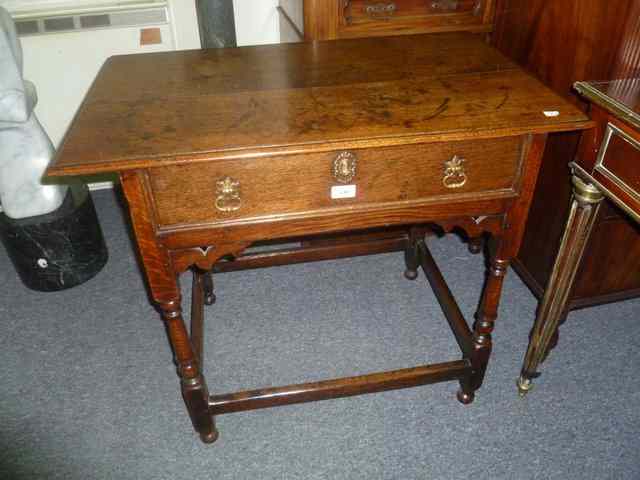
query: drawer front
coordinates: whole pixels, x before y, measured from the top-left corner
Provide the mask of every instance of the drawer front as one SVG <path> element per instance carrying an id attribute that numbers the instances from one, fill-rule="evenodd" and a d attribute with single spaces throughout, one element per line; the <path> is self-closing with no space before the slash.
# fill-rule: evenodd
<path id="1" fill-rule="evenodd" d="M 344 8 L 341 21 L 341 36 L 359 35 L 368 32 L 373 35 L 377 33 L 384 34 L 402 33 L 406 31 L 417 32 L 443 29 L 448 30 L 465 29 L 465 27 L 479 26 L 488 22 L 487 10 L 490 6 L 491 0 L 349 0 Z"/>
<path id="2" fill-rule="evenodd" d="M 624 200 L 627 204 L 640 212 L 640 162 L 640 138 L 637 133 L 628 132 L 610 123 L 606 129 L 605 136 L 594 170 L 594 178 L 621 200 Z"/>
<path id="3" fill-rule="evenodd" d="M 221 222 L 233 220 L 267 220 L 289 215 L 307 215 L 358 208 L 377 208 L 388 205 L 425 200 L 448 202 L 457 196 L 471 199 L 480 192 L 508 192 L 515 187 L 520 172 L 522 140 L 519 136 L 500 139 L 428 144 L 246 159 L 227 160 L 149 169 L 150 184 L 159 222 L 162 227 Z"/>

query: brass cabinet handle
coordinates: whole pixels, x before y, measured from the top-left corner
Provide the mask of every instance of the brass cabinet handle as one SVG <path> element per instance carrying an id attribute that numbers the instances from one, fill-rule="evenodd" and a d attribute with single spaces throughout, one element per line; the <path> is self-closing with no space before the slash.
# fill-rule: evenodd
<path id="1" fill-rule="evenodd" d="M 448 11 L 454 11 L 458 9 L 459 4 L 458 0 L 428 0 L 431 10 Z"/>
<path id="2" fill-rule="evenodd" d="M 386 3 L 384 2 L 377 3 L 371 3 L 365 4 L 364 10 L 367 15 L 373 18 L 386 20 L 393 16 L 393 15 L 397 10 L 397 6 L 395 2 Z"/>
<path id="3" fill-rule="evenodd" d="M 333 162 L 332 169 L 332 173 L 335 180 L 341 183 L 349 183 L 356 176 L 357 161 L 357 157 L 355 153 L 348 151 L 343 151 L 336 156 Z"/>
<path id="4" fill-rule="evenodd" d="M 239 210 L 241 206 L 241 195 L 240 182 L 228 176 L 216 181 L 216 190 L 217 196 L 215 202 L 216 209 L 222 212 L 231 212 Z"/>
<path id="5" fill-rule="evenodd" d="M 444 186 L 450 189 L 462 188 L 467 182 L 468 177 L 467 176 L 464 165 L 465 159 L 456 155 L 452 159 L 444 163 L 444 173 L 442 181 Z"/>
<path id="6" fill-rule="evenodd" d="M 434 11 L 447 12 L 454 12 L 458 10 L 461 6 L 459 0 L 427 0 L 427 4 L 430 9 Z M 483 0 L 476 0 L 474 4 L 472 9 L 470 9 L 471 13 L 475 16 L 479 16 L 483 10 Z"/>

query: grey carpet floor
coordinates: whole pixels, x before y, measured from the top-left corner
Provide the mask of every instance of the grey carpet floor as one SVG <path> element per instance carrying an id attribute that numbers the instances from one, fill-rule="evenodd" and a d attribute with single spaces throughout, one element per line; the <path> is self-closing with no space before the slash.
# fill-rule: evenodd
<path id="1" fill-rule="evenodd" d="M 508 275 L 494 338 L 495 348 L 485 382 L 472 405 L 464 406 L 455 401 L 456 383 L 446 383 L 391 392 L 221 416 L 217 421 L 222 436 L 214 446 L 204 446 L 193 432 L 181 399 L 170 350 L 161 321 L 149 303 L 121 213 L 110 191 L 94 195 L 111 256 L 105 269 L 89 282 L 68 291 L 44 294 L 28 291 L 18 281 L 4 251 L 0 249 L 0 281 L 2 285 L 0 356 L 0 477 L 4 479 L 195 479 L 639 479 L 640 473 L 638 438 L 640 431 L 640 386 L 636 374 L 640 365 L 640 302 L 636 300 L 574 312 L 562 330 L 561 344 L 546 363 L 535 390 L 524 400 L 517 396 L 515 385 L 537 302 L 513 271 Z M 391 254 L 216 275 L 217 304 L 206 311 L 205 375 L 211 391 L 219 392 L 372 372 L 459 358 L 453 338 L 422 275 L 416 283 L 404 280 L 402 255 Z M 457 237 L 449 236 L 429 242 L 466 316 L 473 315 L 483 276 L 483 257 L 470 255 Z"/>

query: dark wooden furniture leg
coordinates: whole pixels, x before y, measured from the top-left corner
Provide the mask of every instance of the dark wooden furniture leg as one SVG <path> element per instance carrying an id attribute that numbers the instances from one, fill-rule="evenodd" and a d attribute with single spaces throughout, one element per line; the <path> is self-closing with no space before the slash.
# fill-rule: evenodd
<path id="1" fill-rule="evenodd" d="M 483 235 L 478 237 L 468 238 L 468 249 L 470 253 L 474 254 L 478 254 L 482 251 L 484 243 L 484 239 Z"/>
<path id="2" fill-rule="evenodd" d="M 205 280 L 207 276 L 207 272 L 203 272 L 194 267 L 193 269 L 192 290 L 191 315 L 191 329 L 190 336 L 195 356 L 200 365 L 202 365 L 203 359 L 203 354 L 204 334 L 203 330 L 204 316 L 204 307 L 206 299 L 206 287 Z"/>
<path id="3" fill-rule="evenodd" d="M 420 258 L 419 243 L 423 241 L 424 235 L 420 235 L 420 234 L 415 227 L 410 230 L 408 244 L 404 251 L 406 268 L 404 275 L 408 280 L 415 280 L 418 275 L 418 269 L 420 265 Z"/>
<path id="4" fill-rule="evenodd" d="M 143 173 L 130 173 L 126 172 L 121 174 L 121 182 L 129 205 L 131 218 L 152 298 L 159 308 L 166 326 L 169 339 L 173 350 L 181 385 L 182 394 L 193 425 L 204 443 L 213 443 L 218 436 L 214 421 L 208 410 L 208 390 L 200 369 L 199 357 L 201 349 L 193 347 L 183 319 L 178 274 L 174 269 L 169 252 L 158 240 L 155 235 L 155 228 L 151 214 L 152 210 L 144 185 L 145 179 Z M 198 295 L 202 295 L 200 278 L 195 278 L 196 283 Z"/>
<path id="5" fill-rule="evenodd" d="M 472 374 L 460 382 L 461 386 L 457 396 L 460 403 L 467 404 L 473 401 L 476 390 L 482 385 L 492 348 L 492 340 L 491 336 L 497 315 L 504 277 L 511 259 L 505 256 L 504 241 L 496 238 L 498 245 L 495 253 L 489 261 L 485 283 L 476 316 L 473 332 L 473 343 L 470 355 L 472 367 Z"/>
<path id="6" fill-rule="evenodd" d="M 186 329 L 179 302 L 161 303 L 159 305 L 166 324 L 169 337 L 174 353 L 181 382 L 182 394 L 194 427 L 204 443 L 213 443 L 218 437 L 218 432 L 215 426 L 213 417 L 209 414 L 208 405 L 208 392 L 206 384 L 199 367 L 199 362 Z"/>
<path id="7" fill-rule="evenodd" d="M 216 298 L 214 291 L 214 287 L 213 276 L 211 271 L 207 271 L 202 274 L 203 299 L 204 303 L 209 306 L 215 304 Z"/>
<path id="8" fill-rule="evenodd" d="M 573 195 L 569 216 L 553 269 L 541 303 L 538 308 L 537 314 L 521 373 L 517 383 L 519 394 L 524 397 L 532 387 L 532 379 L 538 376 L 537 368 L 547 355 L 550 343 L 567 309 L 567 302 L 571 289 L 603 196 L 601 192 L 593 185 L 585 183 L 578 177 L 574 175 L 572 179 L 573 185 Z"/>

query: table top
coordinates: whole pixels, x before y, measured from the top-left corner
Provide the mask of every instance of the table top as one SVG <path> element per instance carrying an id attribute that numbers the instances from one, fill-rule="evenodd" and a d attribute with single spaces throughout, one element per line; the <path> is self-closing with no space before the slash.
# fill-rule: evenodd
<path id="1" fill-rule="evenodd" d="M 48 174 L 53 175 L 87 174 L 229 158 L 242 158 L 295 152 L 300 153 L 338 149 L 481 138 L 582 129 L 593 125 L 586 115 L 477 37 L 467 33 L 448 33 L 262 46 L 116 56 L 109 59 L 102 68 L 69 129 Z"/>
<path id="2" fill-rule="evenodd" d="M 640 130 L 640 78 L 630 78 L 609 81 L 597 82 L 577 82 L 574 87 L 579 93 L 592 102 L 604 108 L 611 113 L 626 121 L 636 128 Z"/>

